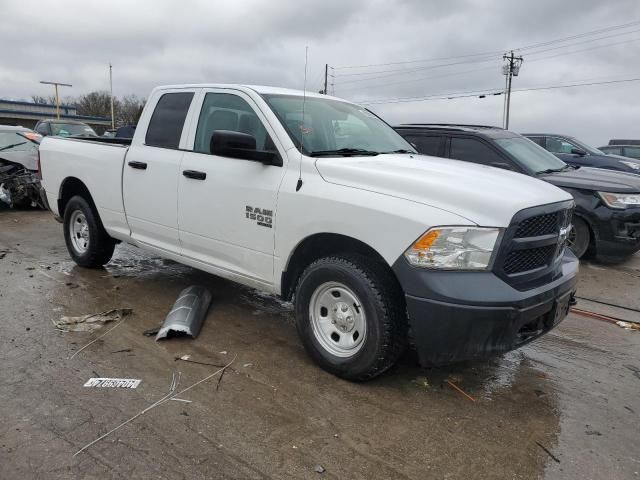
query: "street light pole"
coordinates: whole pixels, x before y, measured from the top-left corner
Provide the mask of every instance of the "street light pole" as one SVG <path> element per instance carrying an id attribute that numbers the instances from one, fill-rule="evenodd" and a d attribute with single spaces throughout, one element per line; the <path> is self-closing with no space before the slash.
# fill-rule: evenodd
<path id="1" fill-rule="evenodd" d="M 56 114 L 56 118 L 60 120 L 60 110 L 59 93 L 58 88 L 59 86 L 72 87 L 72 85 L 58 82 L 42 81 L 40 81 L 41 84 L 54 85 L 55 89 Z"/>
<path id="2" fill-rule="evenodd" d="M 115 129 L 114 108 L 113 90 L 112 81 L 112 65 L 110 62 L 109 66 L 110 86 L 110 96 L 111 118 L 111 125 L 112 129 Z"/>

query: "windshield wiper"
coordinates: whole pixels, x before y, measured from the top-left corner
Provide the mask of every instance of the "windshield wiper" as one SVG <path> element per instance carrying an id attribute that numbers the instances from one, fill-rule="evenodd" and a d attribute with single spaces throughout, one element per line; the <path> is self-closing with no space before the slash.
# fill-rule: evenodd
<path id="1" fill-rule="evenodd" d="M 0 151 L 2 151 L 22 145 L 28 143 L 26 142 L 21 142 L 19 143 L 8 145 L 4 147 L 0 148 Z"/>
<path id="2" fill-rule="evenodd" d="M 573 168 L 568 164 L 560 168 L 554 169 L 548 169 L 536 172 L 537 175 L 544 174 L 555 173 L 565 171 Z"/>
<path id="3" fill-rule="evenodd" d="M 385 152 L 380 152 L 383 154 L 415 154 L 416 152 L 404 149 L 399 149 L 397 150 Z"/>
<path id="4" fill-rule="evenodd" d="M 330 150 L 324 150 L 314 151 L 309 154 L 311 157 L 326 156 L 336 155 L 343 156 L 374 156 L 379 154 L 379 152 L 362 149 L 354 148 L 340 148 L 342 149 Z"/>

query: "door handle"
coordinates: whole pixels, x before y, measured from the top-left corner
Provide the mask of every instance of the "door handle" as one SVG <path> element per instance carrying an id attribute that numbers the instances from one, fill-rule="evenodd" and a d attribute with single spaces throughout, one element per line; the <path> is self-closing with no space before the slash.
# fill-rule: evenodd
<path id="1" fill-rule="evenodd" d="M 137 169 L 146 170 L 147 168 L 147 164 L 146 162 L 134 161 L 129 161 L 128 164 L 131 167 Z"/>
<path id="2" fill-rule="evenodd" d="M 184 170 L 182 173 L 185 177 L 197 180 L 205 180 L 206 178 L 206 173 L 204 172 L 192 170 Z"/>

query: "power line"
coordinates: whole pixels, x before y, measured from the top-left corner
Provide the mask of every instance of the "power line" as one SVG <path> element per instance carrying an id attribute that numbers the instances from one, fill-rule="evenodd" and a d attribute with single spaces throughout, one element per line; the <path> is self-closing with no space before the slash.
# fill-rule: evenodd
<path id="1" fill-rule="evenodd" d="M 395 65 L 418 63 L 423 63 L 437 61 L 448 60 L 481 56 L 494 55 L 503 53 L 503 50 L 496 50 L 492 51 L 477 53 L 453 56 L 433 58 L 423 59 L 417 59 L 405 61 L 382 63 L 365 65 L 349 66 L 338 66 L 333 68 L 337 70 L 349 69 L 364 68 Z"/>
<path id="2" fill-rule="evenodd" d="M 444 67 L 474 63 L 484 63 L 494 61 L 497 59 L 493 58 L 487 58 L 489 59 L 478 60 L 474 60 L 463 62 L 454 62 L 452 63 L 435 65 L 413 69 L 405 69 L 401 71 L 394 71 L 394 73 L 381 75 L 376 76 L 362 79 L 357 79 L 345 80 L 340 82 L 336 82 L 335 85 L 341 85 L 350 83 L 363 82 L 377 79 L 381 78 L 385 78 L 392 77 L 399 74 L 414 73 L 419 71 L 430 70 Z"/>
<path id="3" fill-rule="evenodd" d="M 553 47 L 532 52 L 527 52 L 527 55 L 534 55 L 560 49 L 567 48 L 578 45 L 589 43 L 619 36 L 631 34 L 640 32 L 640 28 L 636 30 L 634 30 L 627 32 L 619 33 L 592 39 L 582 40 L 584 41 L 577 42 L 570 44 Z"/>
<path id="4" fill-rule="evenodd" d="M 396 103 L 405 103 L 432 100 L 454 99 L 481 96 L 496 96 L 504 94 L 503 88 L 495 88 L 493 89 L 477 90 L 471 91 L 436 94 L 420 97 L 402 97 L 390 99 L 384 99 L 368 101 L 361 101 L 357 103 L 365 105 Z M 586 86 L 604 85 L 626 83 L 640 81 L 640 77 L 634 78 L 596 82 L 566 84 L 515 89 L 511 93 L 548 90 Z"/>
<path id="5" fill-rule="evenodd" d="M 504 49 L 461 55 L 418 59 L 402 61 L 381 63 L 362 65 L 352 65 L 332 67 L 337 70 L 356 69 L 397 65 L 405 65 L 410 64 L 466 58 L 479 57 L 501 54 L 508 49 Z M 516 51 L 528 50 L 564 42 L 588 36 L 631 27 L 631 26 L 640 25 L 640 21 L 629 22 L 629 23 L 611 26 L 587 32 L 585 32 L 565 37 L 520 47 L 512 49 Z M 619 35 L 627 34 L 632 32 L 619 33 Z M 600 37 L 602 39 L 608 37 Z"/>
<path id="6" fill-rule="evenodd" d="M 518 51 L 540 47 L 571 40 L 597 34 L 602 33 L 613 30 L 627 28 L 631 26 L 640 25 L 640 21 L 635 21 L 629 23 L 607 27 L 593 31 L 585 32 L 571 36 L 548 41 L 530 45 L 516 48 L 512 49 L 515 51 Z"/>

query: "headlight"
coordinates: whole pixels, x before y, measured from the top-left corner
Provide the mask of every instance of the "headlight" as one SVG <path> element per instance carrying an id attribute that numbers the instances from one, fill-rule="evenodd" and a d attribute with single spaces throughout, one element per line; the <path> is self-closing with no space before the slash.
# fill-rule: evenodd
<path id="1" fill-rule="evenodd" d="M 611 193 L 607 192 L 598 192 L 605 204 L 611 208 L 624 209 L 630 206 L 640 206 L 640 194 Z"/>
<path id="2" fill-rule="evenodd" d="M 429 230 L 416 241 L 404 254 L 411 265 L 433 269 L 474 270 L 484 270 L 489 267 L 494 249 L 501 229 L 497 228 L 469 227 L 436 227 Z"/>
<path id="3" fill-rule="evenodd" d="M 631 161 L 620 160 L 620 164 L 621 163 L 635 170 L 640 170 L 640 163 L 635 162 Z"/>

